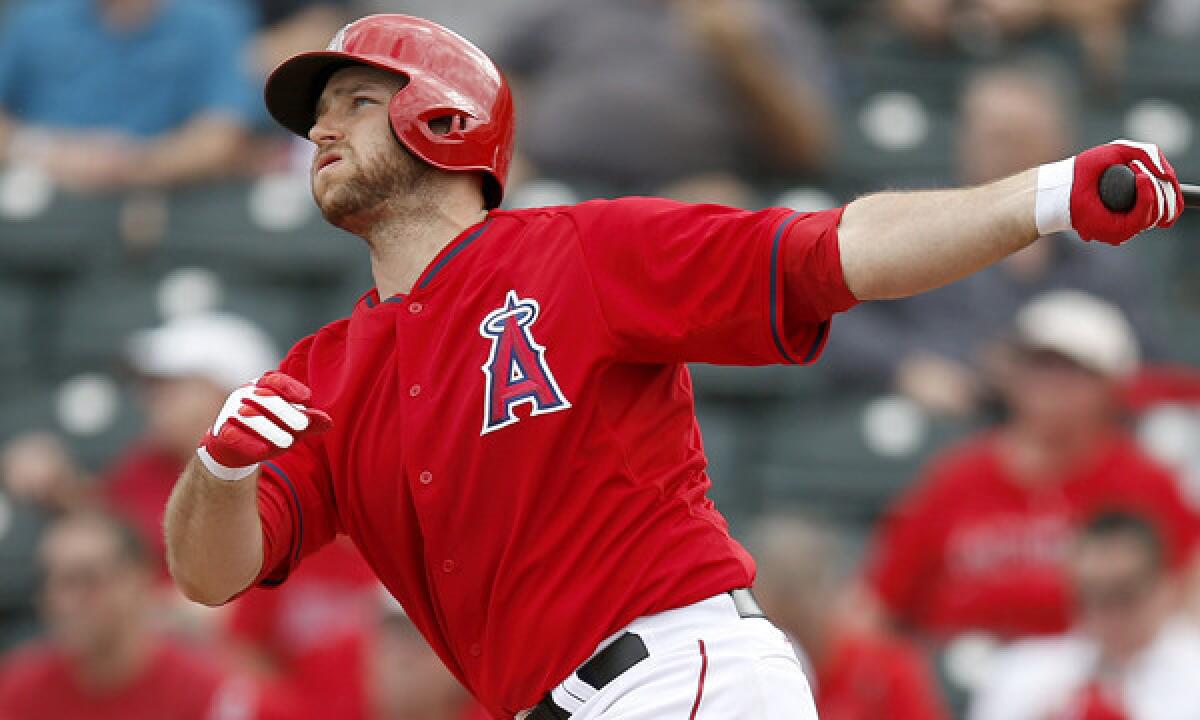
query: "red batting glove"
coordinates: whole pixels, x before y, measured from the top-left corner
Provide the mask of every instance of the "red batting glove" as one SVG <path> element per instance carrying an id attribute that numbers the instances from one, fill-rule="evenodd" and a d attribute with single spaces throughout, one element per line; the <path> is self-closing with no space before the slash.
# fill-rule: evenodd
<path id="1" fill-rule="evenodd" d="M 1075 157 L 1039 167 L 1036 207 L 1037 229 L 1042 236 L 1073 229 L 1085 240 L 1096 240 L 1118 246 L 1141 232 L 1154 227 L 1167 228 L 1177 221 L 1184 207 L 1182 191 L 1174 170 L 1157 145 L 1119 140 L 1086 151 Z M 1134 171 L 1137 191 L 1136 205 L 1128 212 L 1113 212 L 1102 203 L 1099 190 L 1101 175 L 1114 164 L 1126 165 Z"/>
<path id="2" fill-rule="evenodd" d="M 288 375 L 278 372 L 268 372 L 255 382 L 234 390 L 226 401 L 211 430 L 206 434 L 197 451 L 198 456 L 210 473 L 223 480 L 234 481 L 250 475 L 261 462 L 282 453 L 300 437 L 323 432 L 332 427 L 332 419 L 323 411 L 305 406 L 312 396 L 309 388 Z"/>

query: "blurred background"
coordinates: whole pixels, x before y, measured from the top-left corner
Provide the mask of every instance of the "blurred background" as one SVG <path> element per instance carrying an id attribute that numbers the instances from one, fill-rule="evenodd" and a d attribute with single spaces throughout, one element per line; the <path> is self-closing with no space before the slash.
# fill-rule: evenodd
<path id="1" fill-rule="evenodd" d="M 1200 180 L 1200 0 L 0 0 L 0 719 L 131 718 L 450 720 L 481 718 L 348 545 L 336 543 L 312 558 L 280 590 L 253 590 L 219 611 L 185 603 L 165 576 L 160 521 L 172 483 L 230 389 L 275 364 L 290 344 L 348 311 L 371 281 L 360 241 L 324 225 L 308 193 L 309 145 L 272 127 L 259 98 L 265 72 L 294 51 L 322 48 L 345 21 L 369 12 L 407 12 L 443 22 L 483 47 L 506 69 L 518 94 L 518 159 L 507 204 L 516 208 L 635 193 L 752 207 L 832 208 L 867 192 L 985 182 L 1121 136 L 1160 144 L 1185 180 Z M 1200 717 L 1200 560 L 1200 214 L 1118 249 L 1052 236 L 980 275 L 916 299 L 860 306 L 836 320 L 824 359 L 813 368 L 693 368 L 715 500 L 760 560 L 759 599 L 802 651 L 824 720 L 959 718 L 1010 720 L 1165 720 Z"/>

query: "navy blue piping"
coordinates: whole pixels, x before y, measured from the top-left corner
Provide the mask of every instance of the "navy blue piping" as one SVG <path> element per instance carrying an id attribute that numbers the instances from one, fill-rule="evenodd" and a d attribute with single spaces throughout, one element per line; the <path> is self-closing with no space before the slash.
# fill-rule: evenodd
<path id="1" fill-rule="evenodd" d="M 778 266 L 781 243 L 785 231 L 788 227 L 802 213 L 796 212 L 784 219 L 775 234 L 772 245 L 770 268 L 770 322 L 773 339 L 777 349 L 784 359 L 791 364 L 797 364 L 796 360 L 789 354 L 781 336 L 778 320 L 778 297 L 779 293 Z M 809 360 L 815 351 L 818 346 L 814 346 L 809 355 Z M 818 335 L 818 341 L 825 332 L 821 331 Z"/>
<path id="2" fill-rule="evenodd" d="M 405 296 L 401 295 L 394 295 L 383 301 L 389 303 L 401 303 L 405 300 Z"/>
<path id="3" fill-rule="evenodd" d="M 813 342 L 807 355 L 804 360 L 804 364 L 811 363 L 820 349 L 827 334 L 830 326 L 830 321 L 825 321 L 820 324 L 818 333 Z"/>
<path id="4" fill-rule="evenodd" d="M 489 220 L 473 233 L 465 238 L 445 255 L 431 268 L 426 276 L 416 288 L 421 289 L 428 285 L 433 279 L 453 258 L 474 241 L 487 229 L 490 224 L 491 220 Z"/>
<path id="5" fill-rule="evenodd" d="M 304 526 L 303 515 L 296 488 L 286 473 L 273 462 L 268 461 L 263 464 L 278 475 L 287 485 L 292 497 L 297 519 L 297 531 L 292 550 L 289 554 L 290 558 L 290 565 L 289 570 L 295 566 L 298 561 L 303 542 Z"/>

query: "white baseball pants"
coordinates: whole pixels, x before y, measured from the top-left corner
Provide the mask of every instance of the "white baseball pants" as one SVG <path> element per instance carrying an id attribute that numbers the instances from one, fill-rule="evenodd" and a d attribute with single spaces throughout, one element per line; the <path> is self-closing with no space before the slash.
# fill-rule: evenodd
<path id="1" fill-rule="evenodd" d="M 644 642 L 650 655 L 597 692 L 573 675 L 551 691 L 556 704 L 571 713 L 571 720 L 816 720 L 817 714 L 808 682 L 787 635 L 763 618 L 740 618 L 729 595 L 721 594 L 692 605 L 640 618 L 602 643 L 598 650 L 625 632 L 637 633 Z"/>

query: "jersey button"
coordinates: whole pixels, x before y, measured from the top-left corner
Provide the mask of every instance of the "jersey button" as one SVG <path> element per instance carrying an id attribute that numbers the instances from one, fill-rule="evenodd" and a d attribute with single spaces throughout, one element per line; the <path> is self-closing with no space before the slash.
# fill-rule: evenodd
<path id="1" fill-rule="evenodd" d="M 419 302 L 413 302 L 409 304 L 409 312 L 414 315 L 423 312 L 423 304 Z"/>
<path id="2" fill-rule="evenodd" d="M 456 563 L 452 560 L 448 559 L 444 561 L 442 566 L 444 573 L 452 573 L 456 568 Z"/>
<path id="3" fill-rule="evenodd" d="M 409 392 L 410 396 L 414 398 L 420 395 L 422 389 L 419 384 L 415 384 L 410 387 Z"/>
<path id="4" fill-rule="evenodd" d="M 433 477 L 431 471 L 422 471 L 419 476 L 419 482 L 424 485 L 430 485 L 433 481 Z"/>
<path id="5" fill-rule="evenodd" d="M 482 653 L 482 649 L 480 644 L 476 643 L 470 646 L 469 651 L 470 655 L 474 657 L 479 657 Z"/>

